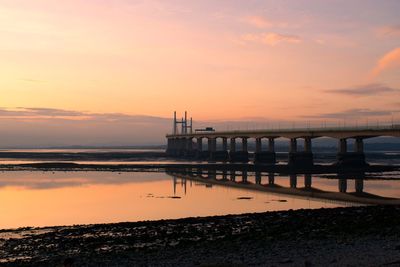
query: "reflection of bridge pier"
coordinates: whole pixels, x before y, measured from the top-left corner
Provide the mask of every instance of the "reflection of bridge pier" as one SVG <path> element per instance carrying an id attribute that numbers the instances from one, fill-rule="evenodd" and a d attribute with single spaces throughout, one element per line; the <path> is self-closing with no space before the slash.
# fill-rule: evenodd
<path id="1" fill-rule="evenodd" d="M 256 171 L 255 174 L 255 183 L 259 185 L 261 184 L 262 180 L 262 176 L 260 171 Z"/>
<path id="2" fill-rule="evenodd" d="M 222 173 L 222 179 L 223 181 L 227 181 L 228 180 L 227 175 L 227 170 L 224 169 Z"/>
<path id="3" fill-rule="evenodd" d="M 364 185 L 364 179 L 355 179 L 355 189 L 356 193 L 363 193 Z"/>
<path id="4" fill-rule="evenodd" d="M 268 184 L 270 185 L 274 185 L 275 183 L 275 174 L 273 173 L 269 173 L 268 176 Z"/>
<path id="5" fill-rule="evenodd" d="M 231 170 L 230 173 L 230 180 L 233 182 L 237 181 L 236 180 L 236 171 L 235 170 Z"/>
<path id="6" fill-rule="evenodd" d="M 312 185 L 312 175 L 310 174 L 305 174 L 304 177 L 304 187 L 307 189 L 311 189 Z"/>
<path id="7" fill-rule="evenodd" d="M 346 193 L 347 191 L 347 179 L 346 179 L 340 178 L 342 179 L 338 179 L 338 188 L 340 193 Z"/>
<path id="8" fill-rule="evenodd" d="M 247 171 L 242 171 L 242 183 L 247 183 L 248 181 L 248 175 Z"/>
<path id="9" fill-rule="evenodd" d="M 290 188 L 297 188 L 297 174 L 290 174 Z"/>
<path id="10" fill-rule="evenodd" d="M 353 203 L 374 204 L 391 204 L 400 205 L 400 199 L 390 198 L 375 195 L 368 193 L 364 193 L 364 174 L 338 174 L 338 192 L 325 191 L 322 189 L 312 188 L 312 177 L 309 173 L 304 175 L 304 187 L 298 187 L 298 178 L 297 174 L 291 174 L 288 178 L 291 186 L 274 185 L 274 173 L 264 174 L 264 177 L 268 176 L 268 184 L 262 182 L 263 176 L 263 172 L 254 172 L 255 182 L 247 179 L 250 174 L 246 171 L 234 171 L 226 172 L 225 177 L 230 176 L 230 181 L 222 179 L 217 179 L 216 174 L 217 172 L 219 177 L 222 173 L 209 169 L 204 171 L 204 176 L 196 176 L 197 170 L 193 172 L 189 171 L 183 172 L 166 172 L 173 177 L 174 195 L 177 191 L 176 185 L 179 184 L 178 179 L 185 179 L 180 182 L 181 186 L 186 193 L 186 180 L 197 181 L 210 185 L 215 184 L 221 186 L 225 186 L 258 191 L 295 196 L 295 197 L 324 199 L 336 201 L 341 201 Z M 348 180 L 354 180 L 355 192 L 352 190 L 348 194 Z M 237 174 L 240 179 L 235 179 Z M 224 177 L 223 171 L 221 176 Z"/>
<path id="11" fill-rule="evenodd" d="M 355 192 L 358 193 L 363 193 L 364 191 L 364 174 L 359 174 L 354 178 Z M 338 184 L 338 188 L 340 193 L 347 193 L 348 187 L 348 180 L 349 180 L 351 176 L 349 177 L 344 177 L 341 175 L 339 175 Z"/>

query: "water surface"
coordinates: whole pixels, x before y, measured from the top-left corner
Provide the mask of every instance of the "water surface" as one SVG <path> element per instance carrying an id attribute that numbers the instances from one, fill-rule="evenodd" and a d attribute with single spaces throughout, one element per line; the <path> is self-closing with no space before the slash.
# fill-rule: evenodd
<path id="1" fill-rule="evenodd" d="M 282 194 L 270 192 L 261 192 L 245 188 L 237 188 L 226 185 L 217 185 L 208 180 L 196 181 L 163 173 L 127 172 L 122 173 L 112 172 L 40 172 L 16 171 L 0 173 L 0 228 L 12 228 L 26 226 L 46 226 L 118 222 L 178 218 L 197 216 L 219 215 L 306 208 L 336 207 L 360 204 L 286 194 Z M 364 180 L 362 191 L 390 197 L 400 197 L 400 183 L 396 180 Z M 339 179 L 323 178 L 312 176 L 312 187 L 333 192 L 339 192 Z M 274 185 L 288 188 L 293 187 L 294 177 L 274 175 Z M 297 175 L 295 188 L 288 190 L 302 190 L 306 182 L 304 175 Z M 350 194 L 356 191 L 356 180 L 348 179 L 345 194 Z M 250 173 L 247 177 L 249 185 L 254 185 L 256 177 Z M 264 173 L 261 184 L 268 185 L 270 176 Z M 242 177 L 239 173 L 236 180 L 240 184 Z"/>

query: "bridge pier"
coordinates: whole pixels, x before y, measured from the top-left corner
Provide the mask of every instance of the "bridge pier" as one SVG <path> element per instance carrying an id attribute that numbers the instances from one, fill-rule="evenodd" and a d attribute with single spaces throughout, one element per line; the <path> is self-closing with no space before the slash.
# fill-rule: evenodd
<path id="1" fill-rule="evenodd" d="M 207 159 L 211 161 L 215 160 L 213 158 L 214 153 L 215 155 L 216 149 L 216 139 L 214 138 L 207 138 L 208 140 L 207 145 L 208 153 L 208 157 Z"/>
<path id="2" fill-rule="evenodd" d="M 365 160 L 364 148 L 363 139 L 362 137 L 356 137 L 355 140 L 354 148 L 354 152 L 348 152 L 347 145 L 347 139 L 345 138 L 339 139 L 338 148 L 337 161 L 335 164 L 339 166 L 348 167 L 360 167 L 368 165 Z"/>
<path id="3" fill-rule="evenodd" d="M 186 147 L 185 139 L 183 138 L 177 138 L 175 139 L 176 145 L 176 156 L 180 157 L 183 156 L 184 156 L 185 152 L 185 145 Z"/>
<path id="4" fill-rule="evenodd" d="M 196 155 L 194 148 L 193 150 L 193 145 L 192 138 L 186 138 L 185 141 L 185 147 L 184 156 L 191 158 L 195 157 Z"/>
<path id="5" fill-rule="evenodd" d="M 230 142 L 231 142 L 230 146 L 229 159 L 231 162 L 241 162 L 245 163 L 249 161 L 248 153 L 247 146 L 248 148 L 247 141 L 247 137 L 242 137 L 242 149 L 241 151 L 237 151 L 236 148 L 236 142 L 235 138 L 231 138 Z"/>
<path id="6" fill-rule="evenodd" d="M 224 162 L 228 160 L 229 156 L 227 149 L 227 138 L 222 138 L 222 150 L 218 150 L 217 146 L 216 145 L 217 142 L 216 141 L 217 139 L 215 138 L 215 150 L 211 152 L 210 157 L 211 160 L 216 161 L 224 161 Z"/>
<path id="7" fill-rule="evenodd" d="M 274 138 L 269 138 L 269 144 L 268 151 L 263 151 L 262 148 L 262 139 L 260 138 L 256 138 L 256 150 L 254 156 L 254 163 L 274 164 L 276 163 L 276 158 L 275 149 Z"/>
<path id="8" fill-rule="evenodd" d="M 295 138 L 291 138 L 290 141 L 290 145 L 288 159 L 288 164 L 289 166 L 298 167 L 309 167 L 313 165 L 312 143 L 311 138 L 307 137 L 308 138 L 304 138 L 304 151 L 298 151 L 297 143 L 297 139 Z"/>
<path id="9" fill-rule="evenodd" d="M 199 159 L 203 160 L 208 159 L 208 151 L 203 151 L 203 138 L 201 137 L 196 138 L 197 141 L 196 142 L 196 158 Z"/>
<path id="10" fill-rule="evenodd" d="M 167 145 L 166 154 L 169 156 L 174 156 L 175 152 L 174 142 L 174 138 L 167 138 Z"/>

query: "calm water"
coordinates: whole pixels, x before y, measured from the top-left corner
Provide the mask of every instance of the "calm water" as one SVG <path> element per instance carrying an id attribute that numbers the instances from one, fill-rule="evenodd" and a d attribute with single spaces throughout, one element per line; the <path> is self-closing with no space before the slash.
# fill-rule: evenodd
<path id="1" fill-rule="evenodd" d="M 190 217 L 197 216 L 218 215 L 306 208 L 314 208 L 359 205 L 345 201 L 340 201 L 329 199 L 332 195 L 350 195 L 357 190 L 377 195 L 395 198 L 400 198 L 400 182 L 395 179 L 400 177 L 399 173 L 392 173 L 377 180 L 365 180 L 360 188 L 360 182 L 350 178 L 345 181 L 331 178 L 321 178 L 317 176 L 307 177 L 303 175 L 282 176 L 267 174 L 262 175 L 260 184 L 256 186 L 257 178 L 254 173 L 245 174 L 249 186 L 240 184 L 244 175 L 239 173 L 235 176 L 236 182 L 230 181 L 221 182 L 222 175 L 217 175 L 217 180 L 209 177 L 190 179 L 184 175 L 174 175 L 163 173 L 134 173 L 98 172 L 4 172 L 0 173 L 0 228 L 12 228 L 24 226 L 43 226 L 102 223 Z M 293 194 L 302 191 L 307 185 L 328 192 L 326 200 Z M 250 187 L 268 188 L 271 180 L 278 191 L 283 190 L 287 193 L 257 191 Z M 333 193 L 345 189 L 346 193 Z M 389 178 L 393 180 L 380 180 Z"/>

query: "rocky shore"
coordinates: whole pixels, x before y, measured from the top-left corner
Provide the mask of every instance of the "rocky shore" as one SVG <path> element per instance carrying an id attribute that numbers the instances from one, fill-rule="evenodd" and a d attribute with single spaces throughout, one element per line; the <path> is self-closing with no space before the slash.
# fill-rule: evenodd
<path id="1" fill-rule="evenodd" d="M 0 230 L 0 266 L 86 266 L 400 266 L 400 206 L 364 206 L 360 207 L 311 210 L 303 210 L 209 217 L 127 223 L 37 228 L 25 228 L 10 230 Z"/>

